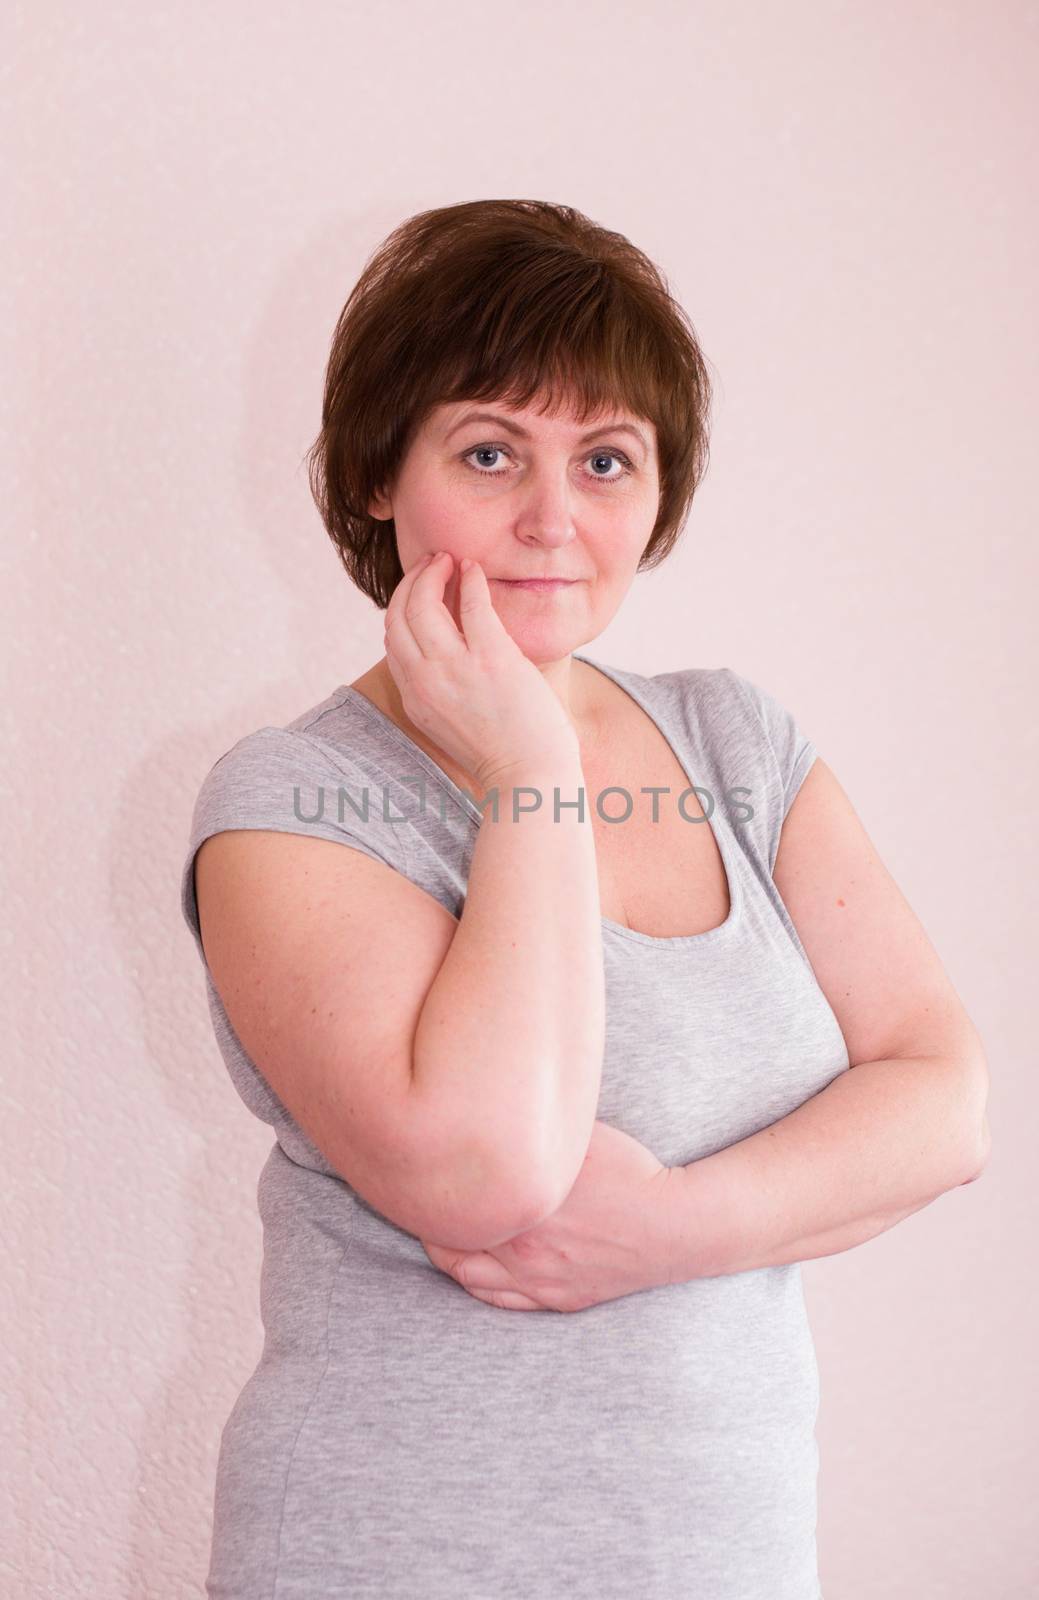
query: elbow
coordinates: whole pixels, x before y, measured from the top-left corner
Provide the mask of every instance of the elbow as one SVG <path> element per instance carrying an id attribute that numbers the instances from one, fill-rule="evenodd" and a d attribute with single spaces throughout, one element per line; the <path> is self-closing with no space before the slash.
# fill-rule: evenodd
<path id="1" fill-rule="evenodd" d="M 988 1122 L 987 1115 L 983 1116 L 981 1133 L 976 1139 L 971 1154 L 971 1158 L 967 1165 L 967 1175 L 960 1180 L 961 1186 L 975 1181 L 980 1177 L 988 1162 L 991 1151 L 991 1134 Z"/>
<path id="2" fill-rule="evenodd" d="M 990 1077 L 987 1059 L 980 1040 L 976 1038 L 974 1047 L 961 1060 L 966 1072 L 960 1110 L 966 1127 L 963 1175 L 959 1182 L 964 1184 L 976 1181 L 986 1166 L 991 1152 L 991 1135 L 987 1114 Z"/>
<path id="3" fill-rule="evenodd" d="M 441 1163 L 438 1176 L 425 1186 L 423 1238 L 445 1247 L 468 1251 L 489 1250 L 536 1226 L 557 1208 L 557 1203 L 546 1195 L 545 1186 L 537 1184 L 532 1168 L 517 1174 L 499 1154 L 480 1147 L 455 1152 Z"/>

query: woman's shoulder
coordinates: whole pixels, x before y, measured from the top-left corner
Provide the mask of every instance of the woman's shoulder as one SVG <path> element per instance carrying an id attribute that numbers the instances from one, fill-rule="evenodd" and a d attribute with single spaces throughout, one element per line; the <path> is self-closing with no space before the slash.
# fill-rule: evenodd
<path id="1" fill-rule="evenodd" d="M 323 699 L 284 722 L 263 724 L 243 734 L 214 760 L 203 781 L 219 778 L 219 784 L 262 781 L 265 775 L 279 780 L 288 772 L 297 772 L 302 778 L 322 781 L 357 780 L 379 771 L 381 756 L 387 746 L 384 730 L 364 713 L 363 699 L 347 686 L 339 686 Z"/>
<path id="2" fill-rule="evenodd" d="M 403 872 L 408 860 L 402 809 L 389 797 L 379 762 L 378 741 L 372 740 L 366 720 L 342 690 L 336 691 L 283 724 L 265 724 L 240 736 L 209 765 L 195 794 L 182 873 L 181 899 L 190 924 L 193 920 L 192 871 L 195 854 L 208 837 L 224 830 L 255 829 L 302 834 L 351 845 Z"/>
<path id="3" fill-rule="evenodd" d="M 793 775 L 793 768 L 803 761 L 810 747 L 790 706 L 759 682 L 729 666 L 681 668 L 640 679 L 649 694 L 669 705 L 682 720 L 694 726 L 702 742 L 720 753 L 765 752 L 783 774 L 785 786 Z"/>
<path id="4" fill-rule="evenodd" d="M 734 814 L 770 861 L 774 859 L 783 822 L 819 751 L 788 704 L 759 681 L 728 666 L 681 668 L 649 676 L 625 672 L 624 679 L 651 707 L 661 723 L 689 753 L 690 761 L 701 766 L 706 779 L 741 807 L 750 807 L 753 820 Z"/>
<path id="5" fill-rule="evenodd" d="M 698 746 L 742 744 L 748 738 L 760 740 L 779 705 L 764 690 L 730 667 L 685 667 L 649 674 L 595 662 L 591 663 L 639 701 L 666 727 L 673 724 L 695 734 Z"/>

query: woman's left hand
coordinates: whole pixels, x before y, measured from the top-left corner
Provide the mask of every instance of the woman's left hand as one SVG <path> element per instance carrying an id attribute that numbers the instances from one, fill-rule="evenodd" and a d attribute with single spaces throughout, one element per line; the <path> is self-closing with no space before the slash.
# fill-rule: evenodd
<path id="1" fill-rule="evenodd" d="M 501 1309 L 575 1311 L 669 1282 L 671 1257 L 664 1192 L 672 1169 L 663 1165 L 638 1140 L 597 1120 L 581 1170 L 563 1204 L 542 1223 L 489 1250 L 469 1252 L 420 1240 L 434 1266 L 455 1278 L 471 1295 Z"/>

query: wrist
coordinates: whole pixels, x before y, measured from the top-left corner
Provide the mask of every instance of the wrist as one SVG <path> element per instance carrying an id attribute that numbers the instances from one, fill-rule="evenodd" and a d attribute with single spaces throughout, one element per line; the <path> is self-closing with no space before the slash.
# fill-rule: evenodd
<path id="1" fill-rule="evenodd" d="M 661 1283 L 679 1283 L 720 1274 L 726 1269 L 722 1264 L 725 1252 L 723 1226 L 725 1213 L 716 1178 L 717 1168 L 712 1168 L 709 1157 L 687 1164 L 664 1169 L 657 1233 L 659 1242 L 660 1278 Z"/>
<path id="2" fill-rule="evenodd" d="M 520 813 L 527 816 L 531 811 L 544 809 L 546 814 L 553 815 L 555 790 L 559 790 L 561 802 L 576 802 L 585 782 L 579 752 L 561 753 L 555 761 L 547 755 L 537 760 L 527 760 L 502 766 L 479 779 L 485 802 L 491 794 L 497 794 L 500 807 L 507 812 L 514 808 L 514 791 L 524 790 L 524 802 Z M 530 795 L 537 795 L 537 805 L 531 805 Z M 578 815 L 577 810 L 564 812 L 564 816 Z"/>
<path id="3" fill-rule="evenodd" d="M 544 749 L 534 754 L 504 762 L 493 768 L 480 770 L 479 781 L 486 790 L 497 785 L 508 787 L 539 782 L 556 783 L 570 780 L 574 775 L 582 773 L 580 749 L 576 742 L 571 745 L 562 745 Z"/>

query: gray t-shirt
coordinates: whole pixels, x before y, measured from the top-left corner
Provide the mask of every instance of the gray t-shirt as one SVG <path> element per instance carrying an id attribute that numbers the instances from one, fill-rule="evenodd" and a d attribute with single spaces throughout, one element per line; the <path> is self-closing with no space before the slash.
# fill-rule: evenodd
<path id="1" fill-rule="evenodd" d="M 216 1600 L 625 1600 L 820 1600 L 816 1545 L 818 1373 L 798 1264 L 721 1275 L 640 1292 L 575 1313 L 501 1310 L 476 1299 L 429 1261 L 418 1239 L 383 1217 L 339 1177 L 287 1112 L 240 1045 L 205 967 L 208 1003 L 220 1051 L 242 1100 L 277 1136 L 257 1183 L 264 1249 L 260 1293 L 265 1346 L 222 1431 L 207 1595 Z M 607 1029 L 597 1117 L 636 1138 L 668 1166 L 689 1164 L 773 1124 L 849 1068 L 844 1039 L 771 877 L 783 819 L 817 752 L 776 699 L 729 668 L 679 670 L 646 677 L 575 654 L 622 686 L 658 724 L 698 792 L 727 869 L 731 910 L 724 924 L 698 935 L 658 939 L 603 918 Z M 225 829 L 269 829 L 327 837 L 391 864 L 460 917 L 481 812 L 413 742 L 359 692 L 344 686 L 288 724 L 248 733 L 212 766 L 197 796 L 181 886 L 183 911 L 204 964 L 193 887 L 194 854 L 206 837 Z M 606 795 L 603 814 L 623 815 L 622 799 Z"/>

